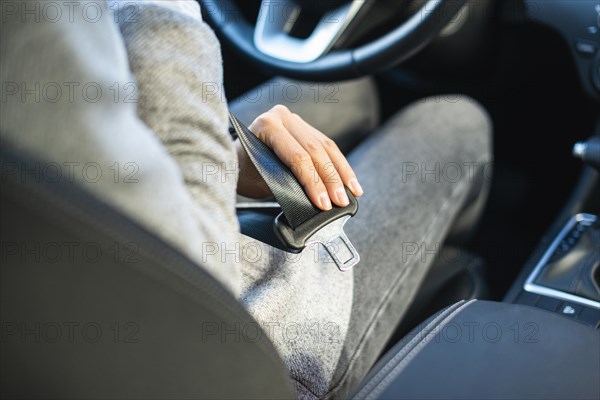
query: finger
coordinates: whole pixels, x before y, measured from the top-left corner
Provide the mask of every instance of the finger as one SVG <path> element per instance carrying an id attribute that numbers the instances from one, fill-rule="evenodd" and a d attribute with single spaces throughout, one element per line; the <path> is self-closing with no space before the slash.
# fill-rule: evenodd
<path id="1" fill-rule="evenodd" d="M 291 114 L 283 120 L 283 123 L 291 134 L 310 156 L 319 176 L 326 186 L 329 196 L 336 205 L 344 207 L 350 203 L 341 177 L 336 167 L 323 146 L 323 142 L 319 136 L 317 136 L 318 131 L 303 120 L 297 114 Z"/>
<path id="2" fill-rule="evenodd" d="M 353 169 L 337 145 L 334 141 L 312 126 L 304 121 L 301 117 L 291 113 L 285 106 L 277 106 L 272 109 L 284 119 L 292 119 L 291 116 L 300 120 L 306 129 L 306 131 L 312 132 L 314 136 L 318 138 L 332 163 L 337 173 L 341 178 L 342 183 L 350 189 L 355 196 L 360 197 L 364 192 Z"/>
<path id="3" fill-rule="evenodd" d="M 321 209 L 326 211 L 331 209 L 332 205 L 326 188 L 316 171 L 310 156 L 289 132 L 282 123 L 280 118 L 269 113 L 265 113 L 257 118 L 250 127 L 250 130 L 254 132 L 260 140 L 270 147 L 281 160 L 294 174 L 304 189 L 312 203 Z"/>
<path id="4" fill-rule="evenodd" d="M 337 171 L 340 176 L 342 181 L 351 191 L 356 197 L 360 197 L 365 193 L 353 169 L 350 165 L 347 159 L 333 140 L 323 135 L 323 146 L 335 166 Z"/>
<path id="5" fill-rule="evenodd" d="M 321 142 L 322 147 L 327 154 L 332 163 L 333 166 L 337 173 L 341 178 L 343 185 L 349 188 L 356 197 L 361 197 L 364 193 L 364 191 L 358 180 L 357 176 L 347 160 L 335 142 L 318 130 L 298 117 L 305 125 L 307 130 L 312 132 L 315 137 Z"/>

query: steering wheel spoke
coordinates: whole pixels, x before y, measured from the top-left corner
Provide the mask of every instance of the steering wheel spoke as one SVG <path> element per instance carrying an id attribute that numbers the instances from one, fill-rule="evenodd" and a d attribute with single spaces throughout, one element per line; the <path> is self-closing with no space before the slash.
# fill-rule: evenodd
<path id="1" fill-rule="evenodd" d="M 368 0 L 354 0 L 335 9 L 325 14 L 307 39 L 301 39 L 290 36 L 290 32 L 301 16 L 302 12 L 302 7 L 299 2 L 291 0 L 262 0 L 261 6 L 254 33 L 254 43 L 257 49 L 267 55 L 281 60 L 298 63 L 308 63 L 316 60 L 333 48 L 336 43 L 364 7 Z"/>
<path id="2" fill-rule="evenodd" d="M 385 70 L 410 58 L 438 36 L 464 5 L 467 0 L 425 0 L 416 13 L 391 31 L 356 48 L 333 49 L 353 28 L 377 0 L 349 0 L 341 6 L 325 14 L 310 35 L 305 39 L 291 36 L 291 32 L 302 16 L 304 0 L 263 0 L 256 25 L 252 26 L 242 15 L 236 2 L 242 0 L 199 0 L 203 8 L 203 17 L 210 21 L 217 32 L 243 55 L 271 73 L 276 73 L 298 79 L 317 81 L 336 81 L 355 78 Z"/>

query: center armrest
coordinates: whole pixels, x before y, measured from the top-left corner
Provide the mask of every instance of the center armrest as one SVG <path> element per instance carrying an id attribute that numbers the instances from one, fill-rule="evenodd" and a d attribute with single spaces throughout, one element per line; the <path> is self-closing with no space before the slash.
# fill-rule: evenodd
<path id="1" fill-rule="evenodd" d="M 544 310 L 522 305 L 472 300 L 459 302 L 438 313 L 422 324 L 399 343 L 375 366 L 355 395 L 355 399 L 525 399 L 581 399 L 600 398 L 600 331 L 577 321 Z"/>

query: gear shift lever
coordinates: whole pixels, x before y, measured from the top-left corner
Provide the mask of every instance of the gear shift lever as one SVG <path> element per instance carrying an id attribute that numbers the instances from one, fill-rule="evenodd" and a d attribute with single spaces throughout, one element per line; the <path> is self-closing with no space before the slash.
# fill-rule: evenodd
<path id="1" fill-rule="evenodd" d="M 578 223 L 568 232 L 547 262 L 535 281 L 539 285 L 582 297 L 591 300 L 600 302 L 600 219 L 590 225 Z M 584 142 L 575 144 L 572 154 L 600 172 L 600 137 L 595 136 Z"/>
<path id="2" fill-rule="evenodd" d="M 564 238 L 559 247 L 549 259 L 535 282 L 540 285 L 595 301 L 600 301 L 600 282 L 598 281 L 600 265 L 600 220 L 591 225 L 577 224 Z"/>
<path id="3" fill-rule="evenodd" d="M 556 250 L 552 254 L 535 280 L 535 283 L 541 286 L 557 290 L 591 300 L 600 302 L 600 219 L 598 219 L 591 225 L 578 223 L 565 236 Z M 584 142 L 577 143 L 573 148 L 573 155 L 577 157 L 600 172 L 600 137 L 595 136 Z"/>

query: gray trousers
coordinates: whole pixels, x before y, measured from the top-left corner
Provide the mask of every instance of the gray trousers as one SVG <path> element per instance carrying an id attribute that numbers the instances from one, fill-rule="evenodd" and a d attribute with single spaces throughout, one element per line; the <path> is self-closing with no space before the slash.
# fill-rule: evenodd
<path id="1" fill-rule="evenodd" d="M 328 85 L 293 82 L 281 78 L 273 80 L 232 102 L 232 111 L 246 124 L 275 104 L 284 104 L 346 148 L 359 139 L 366 139 L 349 154 L 349 159 L 365 190 L 358 214 L 347 223 L 346 232 L 361 256 L 361 262 L 349 273 L 341 274 L 320 250 L 314 250 L 318 256 L 292 260 L 274 249 L 264 250 L 270 255 L 262 259 L 263 263 L 243 262 L 244 281 L 242 300 L 262 323 L 271 328 L 270 333 L 290 369 L 301 398 L 346 398 L 367 373 L 408 308 L 433 261 L 440 256 L 439 249 L 475 186 L 484 188 L 477 176 L 489 180 L 491 157 L 491 123 L 486 113 L 473 99 L 461 96 L 448 96 L 424 99 L 402 110 L 383 126 L 374 131 L 378 121 L 378 95 L 371 79 Z M 332 102 L 325 98 L 335 92 Z M 278 281 L 279 290 L 271 286 Z"/>

